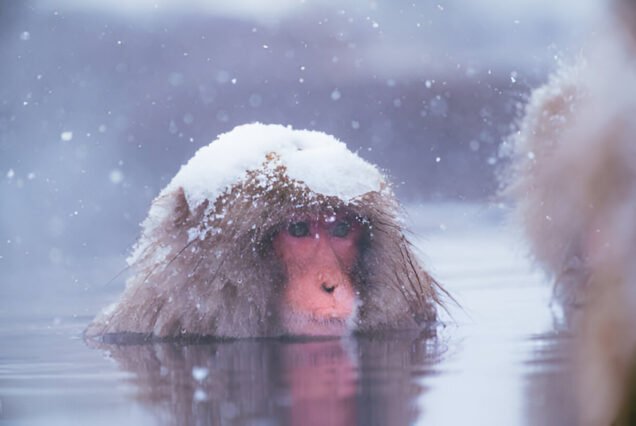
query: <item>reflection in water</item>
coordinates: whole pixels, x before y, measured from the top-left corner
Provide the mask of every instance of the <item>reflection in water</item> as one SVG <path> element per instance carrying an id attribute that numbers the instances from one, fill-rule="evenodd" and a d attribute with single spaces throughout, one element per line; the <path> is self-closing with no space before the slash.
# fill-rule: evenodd
<path id="1" fill-rule="evenodd" d="M 577 388 L 573 374 L 573 367 L 569 359 L 571 348 L 571 335 L 563 331 L 553 331 L 538 335 L 532 338 L 530 342 L 536 348 L 533 352 L 531 359 L 526 362 L 527 371 L 524 378 L 525 384 L 525 415 L 528 420 L 525 424 L 550 426 L 575 425 L 580 423 L 577 419 L 576 407 L 573 390 Z"/>
<path id="2" fill-rule="evenodd" d="M 134 345 L 107 345 L 102 348 L 126 371 L 133 373 L 131 380 L 137 389 L 136 398 L 153 413 L 160 424 L 280 424 L 357 424 L 411 424 L 419 415 L 414 399 L 425 390 L 415 382 L 419 375 L 431 370 L 442 354 L 442 346 L 436 338 L 419 335 L 407 336 L 399 334 L 395 336 L 366 337 L 304 341 L 272 339 L 223 341 L 201 344 L 158 343 Z"/>
<path id="3" fill-rule="evenodd" d="M 281 361 L 281 376 L 288 387 L 290 407 L 289 417 L 292 424 L 353 424 L 356 418 L 356 382 L 357 378 L 356 363 L 350 351 L 347 351 L 347 341 L 320 341 L 285 345 L 280 349 Z"/>

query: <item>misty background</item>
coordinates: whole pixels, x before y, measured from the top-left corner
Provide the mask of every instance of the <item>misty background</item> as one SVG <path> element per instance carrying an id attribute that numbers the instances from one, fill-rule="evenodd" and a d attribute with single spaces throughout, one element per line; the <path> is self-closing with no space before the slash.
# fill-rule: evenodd
<path id="1" fill-rule="evenodd" d="M 30 312 L 56 310 L 56 297 L 117 289 L 123 281 L 106 284 L 121 270 L 151 201 L 195 151 L 239 124 L 257 121 L 322 131 L 333 135 L 390 175 L 404 204 L 450 201 L 484 202 L 495 195 L 499 144 L 511 132 L 531 89 L 540 85 L 561 61 L 571 60 L 590 36 L 598 11 L 594 2 L 527 0 L 508 2 L 494 0 L 452 1 L 351 1 L 343 2 L 284 0 L 265 2 L 255 0 L 213 1 L 72 1 L 0 0 L 0 306 L 0 311 L 23 310 L 9 299 L 19 294 L 32 301 Z M 79 313 L 94 314 L 96 306 L 73 307 Z"/>

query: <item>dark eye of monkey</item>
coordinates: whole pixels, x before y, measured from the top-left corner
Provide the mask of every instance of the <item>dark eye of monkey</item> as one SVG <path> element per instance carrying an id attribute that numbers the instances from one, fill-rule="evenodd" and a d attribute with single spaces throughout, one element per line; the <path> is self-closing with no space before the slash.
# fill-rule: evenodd
<path id="1" fill-rule="evenodd" d="M 289 224 L 288 229 L 289 234 L 294 237 L 300 238 L 305 237 L 309 235 L 309 224 L 304 221 L 299 221 L 301 222 L 296 222 Z"/>
<path id="2" fill-rule="evenodd" d="M 336 224 L 332 229 L 331 234 L 336 237 L 343 238 L 347 236 L 349 232 L 351 227 L 350 223 L 342 221 Z"/>

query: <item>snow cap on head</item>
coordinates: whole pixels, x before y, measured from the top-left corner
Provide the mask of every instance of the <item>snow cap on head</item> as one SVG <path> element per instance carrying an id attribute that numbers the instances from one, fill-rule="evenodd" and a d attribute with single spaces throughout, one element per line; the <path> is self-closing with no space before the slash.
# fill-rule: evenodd
<path id="1" fill-rule="evenodd" d="M 247 172 L 262 169 L 270 153 L 274 153 L 273 166 L 283 166 L 289 178 L 302 182 L 313 192 L 328 196 L 335 196 L 348 203 L 357 197 L 373 191 L 381 191 L 385 186 L 385 178 L 377 168 L 347 149 L 346 145 L 333 137 L 319 131 L 295 130 L 290 127 L 255 123 L 238 126 L 231 131 L 221 135 L 213 143 L 199 149 L 194 156 L 177 174 L 162 192 L 167 193 L 179 188 L 183 189 L 189 207 L 192 211 L 206 200 L 213 201 L 233 185 L 247 177 Z"/>

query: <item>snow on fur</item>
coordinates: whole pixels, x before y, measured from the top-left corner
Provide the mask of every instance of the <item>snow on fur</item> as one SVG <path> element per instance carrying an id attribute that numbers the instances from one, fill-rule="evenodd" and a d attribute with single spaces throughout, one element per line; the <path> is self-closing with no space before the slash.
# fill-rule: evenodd
<path id="1" fill-rule="evenodd" d="M 276 165 L 283 165 L 291 179 L 302 182 L 312 191 L 328 196 L 335 196 L 346 202 L 371 191 L 380 191 L 383 180 L 383 176 L 375 167 L 347 149 L 346 145 L 333 137 L 319 131 L 297 130 L 280 125 L 270 125 L 256 123 L 238 126 L 228 133 L 220 135 L 217 140 L 199 150 L 195 155 L 177 174 L 162 193 L 170 192 L 178 187 L 183 187 L 190 209 L 193 210 L 206 200 L 214 200 L 225 190 L 238 181 L 249 171 L 260 168 L 269 153 L 277 153 Z M 313 167 L 312 163 L 319 163 L 321 168 Z"/>
<path id="2" fill-rule="evenodd" d="M 386 191 L 388 186 L 382 174 L 377 168 L 349 150 L 344 143 L 329 135 L 318 131 L 296 130 L 288 126 L 271 124 L 253 123 L 238 126 L 228 133 L 222 134 L 210 144 L 199 149 L 161 192 L 157 199 L 178 190 L 183 190 L 190 212 L 194 211 L 207 200 L 209 209 L 213 210 L 217 199 L 239 182 L 245 181 L 250 173 L 257 172 L 264 186 L 281 183 L 272 179 L 272 174 L 277 167 L 284 167 L 286 176 L 293 182 L 304 185 L 315 194 L 337 197 L 347 204 L 368 193 Z M 144 236 L 152 234 L 156 227 L 162 226 L 173 211 L 160 203 L 153 203 L 146 219 L 142 224 Z M 128 260 L 129 265 L 134 264 L 153 240 L 141 237 Z M 203 238 L 210 229 L 194 229 L 190 229 L 190 239 Z"/>

